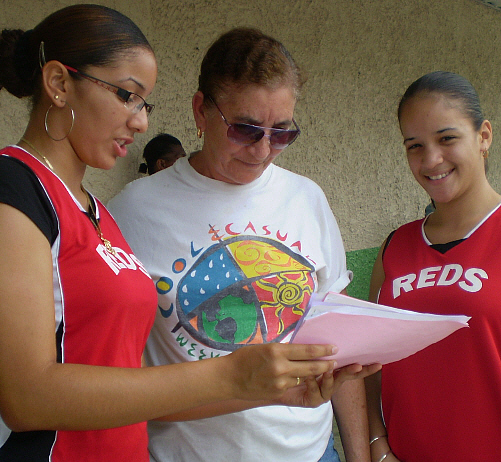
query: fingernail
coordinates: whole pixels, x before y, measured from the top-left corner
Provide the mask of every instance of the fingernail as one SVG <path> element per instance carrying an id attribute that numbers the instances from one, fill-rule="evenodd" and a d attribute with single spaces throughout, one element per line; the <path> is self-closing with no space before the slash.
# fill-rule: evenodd
<path id="1" fill-rule="evenodd" d="M 338 348 L 337 346 L 333 346 L 332 349 L 332 354 L 336 354 L 338 352 Z"/>

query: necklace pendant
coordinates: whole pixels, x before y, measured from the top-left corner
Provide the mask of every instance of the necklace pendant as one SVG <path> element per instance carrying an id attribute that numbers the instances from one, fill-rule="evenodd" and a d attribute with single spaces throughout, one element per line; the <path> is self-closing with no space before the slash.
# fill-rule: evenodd
<path id="1" fill-rule="evenodd" d="M 101 230 L 99 222 L 97 218 L 96 213 L 93 202 L 89 194 L 81 184 L 81 190 L 86 196 L 88 201 L 89 207 L 89 211 L 88 215 L 90 220 L 96 231 L 98 236 L 102 242 L 108 252 L 117 257 L 117 254 L 111 243 L 108 239 L 104 238 L 103 234 Z"/>
<path id="2" fill-rule="evenodd" d="M 102 234 L 101 232 L 99 236 L 101 240 L 107 251 L 115 256 L 116 256 L 116 252 L 112 245 L 111 246 L 111 242 L 105 238 L 104 237 Z"/>

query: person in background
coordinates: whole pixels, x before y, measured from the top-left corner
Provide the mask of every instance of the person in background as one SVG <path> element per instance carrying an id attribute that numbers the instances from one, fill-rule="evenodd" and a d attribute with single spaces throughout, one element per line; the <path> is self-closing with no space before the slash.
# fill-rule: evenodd
<path id="1" fill-rule="evenodd" d="M 106 208 L 81 185 L 87 166 L 109 170 L 119 157 L 124 157 L 136 134 L 145 132 L 153 106 L 145 101 L 153 89 L 158 71 L 155 56 L 146 38 L 130 19 L 110 8 L 94 5 L 73 5 L 51 14 L 32 30 L 6 29 L 0 35 L 0 87 L 17 97 L 31 96 L 31 109 L 27 128 L 18 143 L 0 151 L 0 461 L 123 461 L 148 462 L 146 420 L 229 399 L 239 399 L 251 406 L 281 403 L 300 406 L 318 406 L 351 374 L 333 377 L 334 361 L 312 360 L 333 353 L 333 346 L 265 345 L 242 349 L 228 356 L 195 363 L 141 368 L 141 357 L 157 308 L 155 287 L 141 262 L 132 252 Z M 297 387 L 297 377 L 306 377 L 306 382 Z"/>
<path id="2" fill-rule="evenodd" d="M 149 365 L 196 363 L 207 357 L 221 357 L 255 344 L 272 344 L 288 340 L 314 292 L 343 291 L 349 282 L 351 274 L 346 268 L 344 248 L 338 227 L 324 194 L 313 181 L 278 167 L 272 161 L 301 134 L 293 113 L 302 82 L 300 71 L 287 49 L 278 41 L 255 29 L 237 28 L 224 34 L 213 43 L 202 61 L 198 90 L 191 101 L 199 139 L 203 136 L 203 148 L 158 174 L 132 182 L 108 204 L 125 235 L 154 278 L 158 295 L 158 308 L 155 324 L 146 346 L 145 357 Z M 333 396 L 332 401 L 312 410 L 287 407 L 263 407 L 249 410 L 234 403 L 222 403 L 210 413 L 182 414 L 171 417 L 181 422 L 153 421 L 149 423 L 151 459 L 158 462 L 257 461 L 315 462 L 339 460 L 332 443 L 333 406 L 338 421 L 347 461 L 360 462 L 369 461 L 368 427 L 363 379 L 345 382 Z M 379 365 L 364 367 L 354 365 L 360 377 L 379 369 Z M 213 418 L 197 421 L 188 420 L 204 416 Z"/>
<path id="3" fill-rule="evenodd" d="M 394 461 L 417 462 L 469 461 L 498 462 L 501 452 L 501 356 L 501 318 L 498 295 L 501 278 L 497 240 L 501 226 L 500 196 L 491 186 L 486 178 L 485 164 L 492 138 L 491 124 L 483 116 L 476 91 L 466 79 L 454 73 L 438 71 L 423 76 L 410 85 L 400 102 L 398 115 L 409 166 L 418 183 L 432 199 L 435 209 L 426 217 L 400 227 L 387 238 L 375 263 L 371 284 L 371 299 L 386 305 L 428 313 L 445 314 L 460 314 L 471 316 L 468 329 L 462 329 L 443 340 L 403 360 L 384 366 L 381 372 L 367 379 L 368 406 L 370 422 L 372 461 Z"/>
<path id="4" fill-rule="evenodd" d="M 143 158 L 145 159 L 145 163 L 141 163 L 139 167 L 139 173 L 147 174 L 150 175 L 171 166 L 180 158 L 186 156 L 186 153 L 182 146 L 182 143 L 175 137 L 169 134 L 161 133 L 150 140 L 146 145 L 143 151 Z"/>

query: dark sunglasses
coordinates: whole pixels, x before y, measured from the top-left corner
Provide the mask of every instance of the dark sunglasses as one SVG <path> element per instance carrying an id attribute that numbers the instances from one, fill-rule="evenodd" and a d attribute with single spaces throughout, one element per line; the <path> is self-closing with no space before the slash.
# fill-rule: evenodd
<path id="1" fill-rule="evenodd" d="M 152 113 L 154 106 L 153 104 L 149 104 L 139 95 L 107 82 L 89 75 L 69 66 L 64 65 L 67 70 L 88 80 L 115 94 L 124 102 L 124 106 L 134 114 L 139 113 L 144 108 L 148 116 Z"/>
<path id="2" fill-rule="evenodd" d="M 224 121 L 228 127 L 227 136 L 231 141 L 237 144 L 248 146 L 258 142 L 264 137 L 268 138 L 271 147 L 275 149 L 283 149 L 293 143 L 300 134 L 300 129 L 294 119 L 292 119 L 296 129 L 289 129 L 269 128 L 243 123 L 238 123 L 230 124 L 212 97 L 207 98 L 215 105 Z M 266 130 L 271 133 L 267 135 Z"/>

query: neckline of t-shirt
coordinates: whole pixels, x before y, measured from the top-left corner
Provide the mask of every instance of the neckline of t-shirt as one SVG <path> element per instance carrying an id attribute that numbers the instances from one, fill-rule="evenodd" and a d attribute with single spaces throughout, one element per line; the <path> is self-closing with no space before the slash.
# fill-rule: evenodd
<path id="1" fill-rule="evenodd" d="M 236 192 L 246 192 L 263 187 L 269 182 L 275 167 L 274 164 L 270 164 L 259 178 L 247 184 L 240 185 L 228 183 L 207 177 L 197 172 L 190 164 L 188 157 L 178 159 L 172 168 L 179 172 L 181 176 L 185 176 L 191 180 L 190 184 L 203 190 L 207 191 Z"/>

